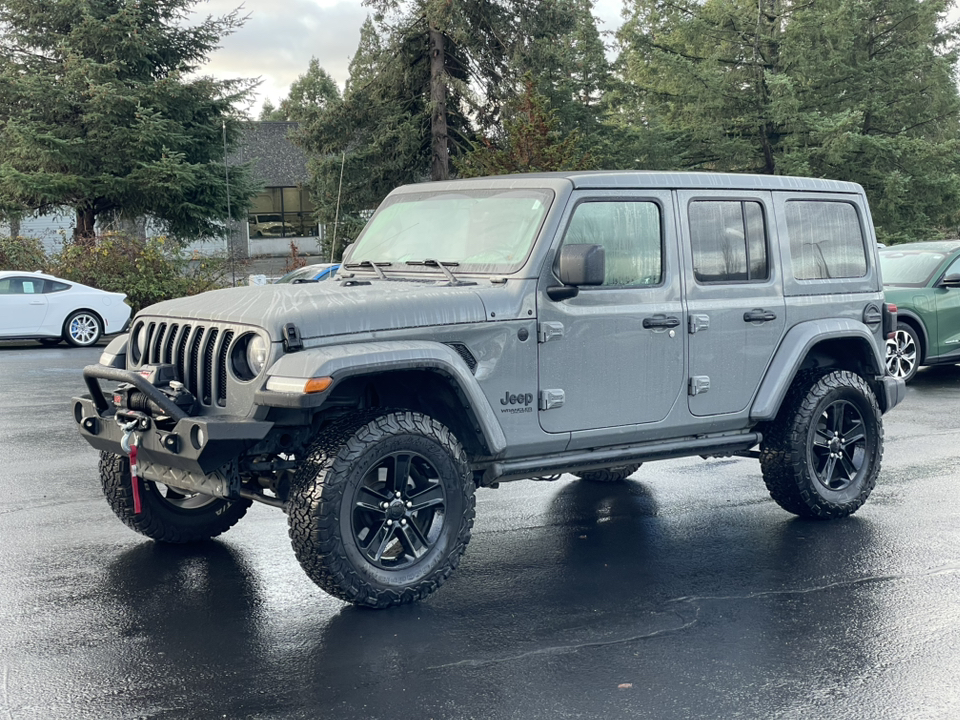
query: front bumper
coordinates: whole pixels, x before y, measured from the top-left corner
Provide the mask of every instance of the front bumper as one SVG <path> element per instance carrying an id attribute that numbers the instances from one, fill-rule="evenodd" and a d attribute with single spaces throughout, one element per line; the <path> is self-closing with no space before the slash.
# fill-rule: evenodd
<path id="1" fill-rule="evenodd" d="M 124 432 L 118 422 L 118 409 L 108 401 L 100 387 L 100 380 L 130 383 L 164 410 L 163 428 L 158 427 L 156 420 L 142 413 L 119 412 L 125 420 L 138 418 L 139 455 L 150 463 L 204 475 L 210 474 L 246 451 L 264 438 L 273 426 L 272 422 L 247 420 L 229 417 L 194 417 L 186 414 L 139 373 L 97 365 L 84 367 L 83 375 L 90 393 L 73 399 L 74 418 L 84 439 L 96 449 L 116 454 L 125 454 L 120 445 Z"/>

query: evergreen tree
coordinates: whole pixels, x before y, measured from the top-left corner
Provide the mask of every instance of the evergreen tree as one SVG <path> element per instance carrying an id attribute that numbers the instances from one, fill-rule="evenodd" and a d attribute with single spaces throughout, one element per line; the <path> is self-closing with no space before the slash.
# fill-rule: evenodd
<path id="1" fill-rule="evenodd" d="M 956 225 L 960 177 L 957 164 L 958 100 L 955 78 L 955 27 L 943 25 L 951 0 L 827 0 L 820 2 L 721 0 L 662 2 L 655 0 L 630 0 L 630 17 L 618 35 L 622 48 L 618 66 L 625 82 L 618 90 L 619 122 L 635 134 L 632 156 L 649 167 L 705 169 L 818 176 L 860 182 L 868 192 L 879 233 L 889 241 L 923 237 L 937 228 Z"/>
<path id="2" fill-rule="evenodd" d="M 150 215 L 176 237 L 189 238 L 222 234 L 227 212 L 227 189 L 224 164 L 224 134 L 228 149 L 236 143 L 241 129 L 234 105 L 248 95 L 254 83 L 248 80 L 217 80 L 196 74 L 222 37 L 239 27 L 243 19 L 235 12 L 191 26 L 187 24 L 194 0 L 0 0 L 0 133 L 0 208 L 21 207 L 38 213 L 66 205 L 76 210 L 76 238 L 92 238 L 98 219 Z M 229 186 L 232 217 L 242 219 L 253 189 L 245 168 L 230 169 Z"/>
<path id="3" fill-rule="evenodd" d="M 505 111 L 503 140 L 499 145 L 487 138 L 483 138 L 466 154 L 456 162 L 459 177 L 471 177 L 503 174 L 588 169 L 591 163 L 591 157 L 583 150 L 579 131 L 562 132 L 557 114 L 548 107 L 546 98 L 535 90 L 533 78 L 528 75 L 524 94 L 508 107 Z"/>
<path id="4" fill-rule="evenodd" d="M 267 100 L 262 107 L 259 120 L 264 121 L 283 121 L 306 122 L 311 120 L 315 115 L 324 111 L 328 105 L 334 104 L 340 100 L 340 91 L 330 74 L 319 65 L 319 61 L 314 56 L 310 61 L 307 72 L 300 76 L 291 84 L 288 94 L 276 108 Z"/>

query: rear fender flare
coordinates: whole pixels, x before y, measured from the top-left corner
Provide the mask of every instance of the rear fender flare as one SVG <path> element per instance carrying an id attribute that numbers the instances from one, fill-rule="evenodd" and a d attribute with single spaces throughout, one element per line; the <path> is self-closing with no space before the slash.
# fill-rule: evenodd
<path id="1" fill-rule="evenodd" d="M 803 322 L 795 326 L 788 331 L 774 357 L 761 384 L 751 410 L 750 417 L 753 421 L 773 420 L 797 373 L 810 353 L 817 345 L 830 340 L 849 340 L 861 348 L 870 348 L 866 352 L 866 362 L 875 377 L 885 375 L 885 364 L 873 334 L 865 324 L 841 317 Z M 869 382 L 874 377 L 866 377 Z"/>

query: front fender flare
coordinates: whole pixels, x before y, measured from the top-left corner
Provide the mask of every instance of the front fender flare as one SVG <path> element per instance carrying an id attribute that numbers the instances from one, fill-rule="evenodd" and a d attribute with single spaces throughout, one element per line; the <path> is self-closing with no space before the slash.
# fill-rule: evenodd
<path id="1" fill-rule="evenodd" d="M 802 364 L 812 349 L 817 345 L 827 340 L 849 339 L 865 343 L 871 350 L 868 359 L 875 376 L 885 375 L 884 360 L 877 347 L 875 337 L 863 323 L 854 320 L 839 318 L 806 321 L 793 327 L 786 334 L 761 384 L 750 413 L 751 421 L 761 421 L 774 419 L 787 392 Z M 874 378 L 865 378 L 869 381 Z"/>
<path id="2" fill-rule="evenodd" d="M 481 430 L 487 447 L 494 456 L 506 449 L 505 435 L 476 379 L 456 351 L 440 342 L 407 340 L 400 341 L 356 343 L 313 348 L 282 356 L 269 370 L 268 377 L 303 378 L 332 377 L 335 383 L 327 391 L 313 395 L 263 390 L 257 392 L 255 400 L 258 405 L 277 407 L 318 407 L 338 383 L 353 376 L 396 370 L 423 369 L 438 371 L 455 382 Z"/>

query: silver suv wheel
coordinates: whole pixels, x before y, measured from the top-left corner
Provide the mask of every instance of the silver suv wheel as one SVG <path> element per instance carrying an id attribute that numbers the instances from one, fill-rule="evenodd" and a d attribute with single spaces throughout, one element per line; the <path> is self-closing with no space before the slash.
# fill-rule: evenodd
<path id="1" fill-rule="evenodd" d="M 886 368 L 889 375 L 903 378 L 906 382 L 910 382 L 918 372 L 920 362 L 919 341 L 912 327 L 904 323 L 898 323 L 894 338 L 886 341 Z"/>

